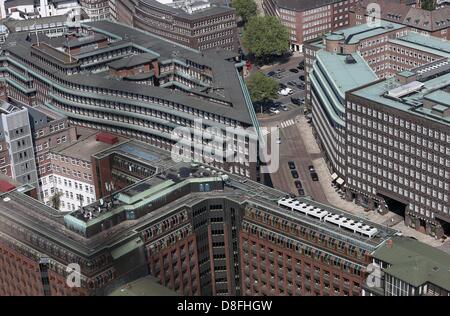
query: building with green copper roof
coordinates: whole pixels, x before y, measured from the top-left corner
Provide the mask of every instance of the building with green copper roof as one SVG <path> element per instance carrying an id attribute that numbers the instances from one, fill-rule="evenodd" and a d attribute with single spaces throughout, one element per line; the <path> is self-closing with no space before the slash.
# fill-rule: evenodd
<path id="1" fill-rule="evenodd" d="M 450 296 L 450 254 L 441 251 L 435 248 L 420 242 L 412 238 L 400 237 L 395 237 L 373 252 L 374 263 L 381 268 L 381 281 L 377 289 L 370 291 L 372 287 L 368 286 L 368 292 L 381 294 L 391 296 L 415 296 L 419 295 L 444 296 Z"/>

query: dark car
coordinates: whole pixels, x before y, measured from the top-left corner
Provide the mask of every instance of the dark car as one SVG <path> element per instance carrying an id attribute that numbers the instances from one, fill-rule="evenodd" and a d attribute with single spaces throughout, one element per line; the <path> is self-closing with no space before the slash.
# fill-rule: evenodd
<path id="1" fill-rule="evenodd" d="M 295 86 L 297 87 L 297 88 L 301 90 L 304 90 L 305 87 L 304 84 L 299 84 Z"/>
<path id="2" fill-rule="evenodd" d="M 295 170 L 291 170 L 291 173 L 292 177 L 296 179 L 299 178 L 298 172 Z"/>
<path id="3" fill-rule="evenodd" d="M 297 65 L 297 69 L 302 70 L 304 70 L 304 66 L 303 65 L 299 65 L 298 67 Z"/>
<path id="4" fill-rule="evenodd" d="M 302 185 L 301 181 L 299 180 L 297 180 L 294 182 L 297 189 L 299 189 L 303 188 Z"/>
<path id="5" fill-rule="evenodd" d="M 297 73 L 300 71 L 298 69 L 294 68 L 288 70 L 293 73 Z"/>
<path id="6" fill-rule="evenodd" d="M 304 75 L 300 75 L 299 78 L 302 82 L 303 81 L 305 80 L 305 76 Z"/>
<path id="7" fill-rule="evenodd" d="M 311 175 L 312 180 L 314 181 L 318 181 L 318 176 L 316 172 L 315 171 L 310 173 Z"/>
<path id="8" fill-rule="evenodd" d="M 297 192 L 298 190 L 298 193 L 299 196 L 304 196 L 305 194 L 304 189 L 302 188 L 298 188 Z"/>
<path id="9" fill-rule="evenodd" d="M 293 170 L 294 169 L 296 169 L 296 166 L 294 162 L 292 161 L 290 161 L 288 162 L 289 168 Z"/>
<path id="10" fill-rule="evenodd" d="M 275 74 L 275 72 L 273 71 L 269 71 L 271 72 L 267 73 L 267 76 L 270 77 L 274 76 Z"/>
<path id="11" fill-rule="evenodd" d="M 301 105 L 302 103 L 300 99 L 298 98 L 293 98 L 292 96 L 291 101 L 292 103 L 296 105 Z"/>
<path id="12" fill-rule="evenodd" d="M 280 83 L 279 86 L 282 90 L 283 89 L 287 88 L 287 85 L 286 85 L 282 83 Z"/>
<path id="13" fill-rule="evenodd" d="M 313 165 L 309 165 L 311 166 L 308 166 L 309 171 L 311 172 L 315 172 L 315 169 Z"/>
<path id="14" fill-rule="evenodd" d="M 291 86 L 295 86 L 298 84 L 294 81 L 290 81 L 286 84 L 288 85 Z"/>

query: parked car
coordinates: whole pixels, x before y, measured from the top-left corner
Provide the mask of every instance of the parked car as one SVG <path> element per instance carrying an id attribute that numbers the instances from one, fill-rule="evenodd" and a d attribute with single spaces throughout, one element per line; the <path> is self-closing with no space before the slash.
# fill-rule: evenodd
<path id="1" fill-rule="evenodd" d="M 271 72 L 267 73 L 267 76 L 270 77 L 274 76 L 276 73 L 273 71 L 269 71 Z"/>
<path id="2" fill-rule="evenodd" d="M 298 191 L 298 195 L 300 196 L 304 196 L 305 194 L 304 189 L 302 188 L 298 188 L 297 191 Z"/>
<path id="3" fill-rule="evenodd" d="M 298 172 L 295 170 L 291 170 L 291 173 L 292 177 L 296 179 L 299 178 Z"/>
<path id="4" fill-rule="evenodd" d="M 281 139 L 279 136 L 276 141 L 277 144 L 281 144 Z"/>
<path id="5" fill-rule="evenodd" d="M 311 177 L 313 181 L 318 181 L 318 174 L 314 171 L 315 172 L 310 172 Z"/>
<path id="6" fill-rule="evenodd" d="M 290 81 L 286 84 L 288 85 L 291 86 L 295 86 L 298 84 L 294 81 Z"/>
<path id="7" fill-rule="evenodd" d="M 287 87 L 283 89 L 278 92 L 279 95 L 286 96 L 294 93 L 294 91 L 290 88 Z"/>
<path id="8" fill-rule="evenodd" d="M 298 98 L 293 98 L 292 96 L 291 101 L 292 103 L 296 105 L 301 105 L 302 103 L 300 99 Z"/>
<path id="9" fill-rule="evenodd" d="M 315 172 L 315 169 L 313 165 L 309 165 L 311 166 L 308 166 L 309 171 L 311 172 Z"/>
<path id="10" fill-rule="evenodd" d="M 282 83 L 280 83 L 279 86 L 282 90 L 283 89 L 287 88 L 287 85 L 286 85 Z"/>
<path id="11" fill-rule="evenodd" d="M 281 107 L 282 110 L 284 111 L 288 111 L 289 109 L 287 105 L 286 104 L 282 104 Z"/>
<path id="12" fill-rule="evenodd" d="M 298 68 L 296 69 L 303 70 L 304 70 L 304 65 L 300 65 L 296 67 Z"/>
<path id="13" fill-rule="evenodd" d="M 274 114 L 278 114 L 281 112 L 275 108 L 270 108 L 269 111 L 270 113 Z"/>
<path id="14" fill-rule="evenodd" d="M 297 73 L 300 71 L 298 69 L 294 68 L 288 70 L 293 73 Z"/>
<path id="15" fill-rule="evenodd" d="M 293 161 L 289 161 L 288 164 L 290 169 L 294 170 L 295 168 L 296 170 L 296 166 L 294 162 Z"/>
<path id="16" fill-rule="evenodd" d="M 305 76 L 304 75 L 300 75 L 299 78 L 302 82 L 303 81 L 305 80 Z"/>
<path id="17" fill-rule="evenodd" d="M 302 184 L 300 180 L 297 180 L 294 182 L 297 189 L 303 188 Z"/>

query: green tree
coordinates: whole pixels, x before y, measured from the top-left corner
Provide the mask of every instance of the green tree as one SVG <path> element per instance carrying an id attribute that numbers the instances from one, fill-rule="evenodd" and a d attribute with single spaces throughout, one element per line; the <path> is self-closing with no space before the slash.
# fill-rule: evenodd
<path id="1" fill-rule="evenodd" d="M 51 206 L 56 209 L 59 210 L 61 205 L 61 200 L 62 192 L 57 191 L 51 196 L 50 200 Z"/>
<path id="2" fill-rule="evenodd" d="M 249 90 L 252 102 L 257 103 L 271 101 L 277 97 L 277 93 L 279 86 L 277 81 L 265 75 L 261 72 L 256 72 L 250 76 L 247 82 L 247 86 Z"/>
<path id="3" fill-rule="evenodd" d="M 248 21 L 253 17 L 257 15 L 257 6 L 254 0 L 232 0 L 232 7 L 236 9 L 236 13 L 241 17 L 244 24 Z"/>
<path id="4" fill-rule="evenodd" d="M 289 33 L 287 29 L 280 21 L 277 17 L 269 16 L 260 17 L 258 16 L 249 20 L 244 31 L 243 43 L 250 53 L 254 55 L 259 61 L 266 62 L 270 60 L 275 55 L 280 55 L 286 52 L 289 47 Z"/>
<path id="5" fill-rule="evenodd" d="M 422 0 L 421 4 L 421 8 L 425 10 L 432 11 L 436 9 L 436 4 L 437 6 L 436 0 Z"/>

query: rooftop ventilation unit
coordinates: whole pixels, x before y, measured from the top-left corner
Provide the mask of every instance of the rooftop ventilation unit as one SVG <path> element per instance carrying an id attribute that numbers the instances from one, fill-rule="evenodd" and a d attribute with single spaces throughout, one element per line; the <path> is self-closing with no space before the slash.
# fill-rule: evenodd
<path id="1" fill-rule="evenodd" d="M 387 95 L 394 98 L 400 98 L 407 95 L 420 90 L 424 85 L 424 84 L 418 81 L 414 81 L 409 83 L 388 91 Z"/>
<path id="2" fill-rule="evenodd" d="M 285 207 L 295 212 L 304 214 L 305 215 L 330 224 L 335 225 L 339 227 L 360 235 L 371 238 L 377 235 L 378 229 L 374 227 L 357 220 L 351 219 L 339 214 L 335 214 L 329 211 L 316 207 L 310 205 L 292 198 L 283 198 L 278 201 L 278 205 Z"/>
<path id="3" fill-rule="evenodd" d="M 346 64 L 356 64 L 357 62 L 355 58 L 351 55 L 347 55 L 345 61 Z"/>

